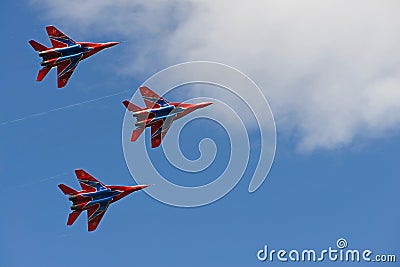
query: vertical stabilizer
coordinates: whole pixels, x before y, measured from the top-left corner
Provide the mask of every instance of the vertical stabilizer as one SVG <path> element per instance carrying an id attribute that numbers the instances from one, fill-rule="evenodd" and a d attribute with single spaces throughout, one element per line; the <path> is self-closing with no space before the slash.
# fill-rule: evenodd
<path id="1" fill-rule="evenodd" d="M 35 50 L 39 52 L 44 51 L 50 49 L 45 46 L 33 40 L 30 40 L 29 43 L 34 49 Z"/>
<path id="2" fill-rule="evenodd" d="M 68 218 L 67 225 L 72 225 L 76 220 L 79 216 L 81 214 L 82 210 L 77 210 L 79 211 L 74 211 L 70 213 Z"/>
<path id="3" fill-rule="evenodd" d="M 63 184 L 59 184 L 58 186 L 63 193 L 67 195 L 74 195 L 78 192 L 77 191 Z"/>
<path id="4" fill-rule="evenodd" d="M 51 67 L 45 67 L 41 69 L 38 74 L 36 81 L 38 81 L 38 82 L 43 80 L 44 78 L 48 73 L 51 69 Z"/>

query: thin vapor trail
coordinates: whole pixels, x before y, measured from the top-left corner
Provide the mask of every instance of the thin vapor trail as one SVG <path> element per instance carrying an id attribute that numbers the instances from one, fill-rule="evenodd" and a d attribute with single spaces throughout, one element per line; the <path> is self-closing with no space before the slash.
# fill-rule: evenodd
<path id="1" fill-rule="evenodd" d="M 35 180 L 31 182 L 22 184 L 9 186 L 3 185 L 0 186 L 0 192 L 3 191 L 9 191 L 17 188 L 21 188 L 21 189 L 29 186 L 33 186 L 37 184 L 49 181 L 60 177 L 65 176 L 69 174 L 68 172 L 64 172 L 50 177 L 39 179 L 41 180 Z"/>
<path id="2" fill-rule="evenodd" d="M 59 174 L 46 178 L 41 179 L 33 182 L 20 185 L 20 187 L 32 186 L 33 185 L 44 182 L 55 179 L 56 178 L 64 176 L 69 174 L 68 172 L 64 172 L 64 173 Z"/>
<path id="3" fill-rule="evenodd" d="M 81 105 L 97 101 L 108 98 L 125 93 L 129 92 L 131 90 L 127 90 L 117 93 L 116 93 L 109 95 L 85 101 L 78 103 L 72 104 L 62 107 L 57 108 L 47 111 L 39 113 L 34 114 L 20 118 L 5 122 L 0 123 L 0 127 L 10 124 L 26 120 L 31 118 L 40 116 L 45 115 L 49 113 L 62 110 L 67 109 Z"/>

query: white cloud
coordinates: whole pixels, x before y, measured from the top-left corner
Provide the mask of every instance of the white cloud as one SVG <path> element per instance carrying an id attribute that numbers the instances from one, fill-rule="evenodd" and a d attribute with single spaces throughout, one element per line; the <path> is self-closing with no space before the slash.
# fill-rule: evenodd
<path id="1" fill-rule="evenodd" d="M 246 1 L 211 0 L 199 1 L 128 1 L 86 1 L 46 0 L 41 2 L 48 11 L 48 15 L 61 20 L 65 25 L 81 25 L 81 29 L 94 34 L 98 31 L 119 34 L 127 39 L 127 49 L 134 51 L 127 62 L 126 71 L 135 74 L 149 74 L 158 69 L 175 63 L 192 60 L 212 60 L 232 65 L 252 77 L 263 90 L 269 100 L 277 122 L 278 128 L 290 133 L 298 133 L 300 149 L 307 150 L 322 148 L 328 149 L 350 144 L 359 136 L 379 136 L 389 131 L 397 130 L 400 122 L 400 18 L 399 14 L 400 4 L 397 0 L 369 1 L 353 0 L 321 1 L 317 0 L 299 1 L 292 0 Z"/>

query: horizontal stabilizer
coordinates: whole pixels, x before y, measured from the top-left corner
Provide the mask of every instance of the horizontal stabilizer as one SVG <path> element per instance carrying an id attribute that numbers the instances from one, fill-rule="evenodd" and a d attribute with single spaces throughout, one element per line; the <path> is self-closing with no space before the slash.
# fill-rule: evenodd
<path id="1" fill-rule="evenodd" d="M 51 69 L 52 68 L 45 67 L 41 69 L 38 74 L 36 82 L 37 80 L 38 82 L 43 80 L 44 78 L 48 73 Z"/>
<path id="2" fill-rule="evenodd" d="M 82 210 L 78 210 L 76 211 L 72 211 L 74 212 L 70 213 L 68 218 L 67 225 L 72 225 L 76 220 L 79 216 L 81 214 Z"/>
<path id="3" fill-rule="evenodd" d="M 136 128 L 133 132 L 132 131 L 131 142 L 135 142 L 142 133 L 143 132 L 145 128 L 143 127 L 140 127 Z"/>
<path id="4" fill-rule="evenodd" d="M 122 102 L 127 109 L 132 112 L 134 112 L 142 110 L 143 109 L 134 104 L 126 100 Z"/>
<path id="5" fill-rule="evenodd" d="M 73 195 L 77 193 L 77 191 L 63 184 L 59 184 L 58 186 L 64 194 L 69 195 Z"/>
<path id="6" fill-rule="evenodd" d="M 39 52 L 40 52 L 48 49 L 50 49 L 45 46 L 33 40 L 30 40 L 29 43 L 34 49 L 35 50 Z"/>

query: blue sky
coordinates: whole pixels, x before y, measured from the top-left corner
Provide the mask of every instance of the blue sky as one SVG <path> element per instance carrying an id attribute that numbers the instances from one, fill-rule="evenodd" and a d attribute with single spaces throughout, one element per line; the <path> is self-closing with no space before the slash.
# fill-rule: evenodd
<path id="1" fill-rule="evenodd" d="M 240 56 L 252 48 L 247 41 L 242 44 L 243 49 L 235 51 L 235 45 L 226 48 L 226 52 L 236 51 L 235 56 L 212 50 L 218 40 L 212 37 L 225 28 L 217 23 L 215 30 L 209 28 L 210 39 L 199 40 L 188 35 L 189 29 L 197 29 L 194 18 L 215 20 L 212 3 L 208 12 L 174 0 L 174 6 L 166 8 L 143 4 L 143 12 L 159 16 L 146 28 L 133 28 L 134 37 L 129 38 L 129 25 L 113 29 L 119 15 L 121 24 L 126 23 L 126 14 L 120 9 L 129 2 L 119 1 L 109 24 L 103 32 L 104 20 L 95 20 L 90 13 L 86 19 L 73 16 L 70 8 L 54 10 L 50 2 L 1 2 L 2 51 L 0 125 L 0 189 L 3 203 L 1 221 L 0 266 L 67 266 L 106 265 L 153 266 L 261 266 L 273 263 L 257 261 L 256 254 L 265 244 L 274 249 L 310 249 L 321 250 L 335 245 L 337 238 L 345 237 L 351 249 L 370 249 L 379 254 L 397 254 L 400 247 L 399 178 L 398 152 L 400 148 L 398 120 L 399 95 L 391 89 L 398 76 L 390 77 L 399 66 L 379 61 L 380 69 L 364 69 L 367 77 L 354 76 L 354 81 L 339 71 L 341 65 L 328 57 L 322 66 L 327 75 L 311 70 L 321 68 L 319 56 L 306 64 L 290 65 L 283 56 L 282 61 L 269 63 L 263 60 L 273 55 L 255 47 L 255 55 Z M 166 66 L 194 59 L 221 61 L 242 70 L 263 87 L 277 121 L 277 149 L 274 163 L 266 181 L 254 194 L 248 194 L 248 188 L 259 154 L 258 148 L 252 149 L 246 173 L 235 188 L 223 198 L 209 205 L 195 208 L 177 208 L 158 202 L 143 192 L 138 192 L 111 206 L 96 232 L 88 234 L 84 215 L 71 227 L 65 226 L 70 204 L 57 187 L 60 182 L 78 188 L 73 169 L 83 168 L 106 184 L 135 184 L 124 160 L 121 138 L 125 110 L 121 101 L 130 97 L 147 78 Z M 53 23 L 76 41 L 126 41 L 120 45 L 104 51 L 80 64 L 64 90 L 56 89 L 55 69 L 40 83 L 35 82 L 40 60 L 28 43 L 31 38 L 49 46 L 44 27 Z M 218 176 L 226 166 L 229 146 L 225 131 L 216 124 L 206 120 L 199 120 L 187 125 L 180 138 L 183 154 L 193 159 L 199 156 L 197 142 L 206 136 L 214 139 L 219 151 L 214 165 L 202 173 L 191 175 L 180 172 L 168 165 L 159 149 L 151 156 L 154 163 L 164 167 L 165 175 L 179 175 L 174 182 L 197 186 Z M 391 48 L 393 39 L 382 37 L 384 41 L 367 45 L 375 55 L 380 55 L 386 46 Z M 338 26 L 348 24 L 351 30 L 361 22 L 360 15 L 353 20 L 340 20 Z M 337 51 L 352 52 L 353 41 L 339 44 Z M 164 23 L 165 10 L 178 14 L 175 20 Z M 258 132 L 250 131 L 250 142 L 259 142 Z M 369 104 L 364 110 L 357 99 L 358 94 Z M 292 263 L 296 266 L 333 264 L 325 263 Z M 340 98 L 330 89 L 344 87 Z M 180 47 L 170 42 L 182 39 L 187 41 Z M 171 100 L 181 101 L 179 93 L 170 95 Z M 355 53 L 356 66 L 362 66 L 362 61 Z M 282 35 L 291 36 L 288 28 L 282 28 Z M 273 27 L 280 19 L 264 22 Z M 337 262 L 336 266 L 363 265 Z M 98 11 L 92 14 L 105 15 L 106 7 Z M 336 71 L 338 82 L 330 83 Z M 97 99 L 101 99 L 75 106 L 67 106 Z M 318 35 L 309 37 L 314 41 L 322 36 Z M 288 72 L 275 75 L 285 67 Z M 228 20 L 233 14 L 221 14 Z M 345 65 L 347 61 L 342 57 L 338 61 Z M 387 265 L 369 263 L 370 267 Z M 384 10 L 393 2 L 387 1 Z M 288 49 L 286 42 L 280 49 Z M 321 49 L 318 56 L 328 51 Z M 377 26 L 387 25 L 376 21 Z M 370 63 L 369 53 L 365 60 Z"/>

